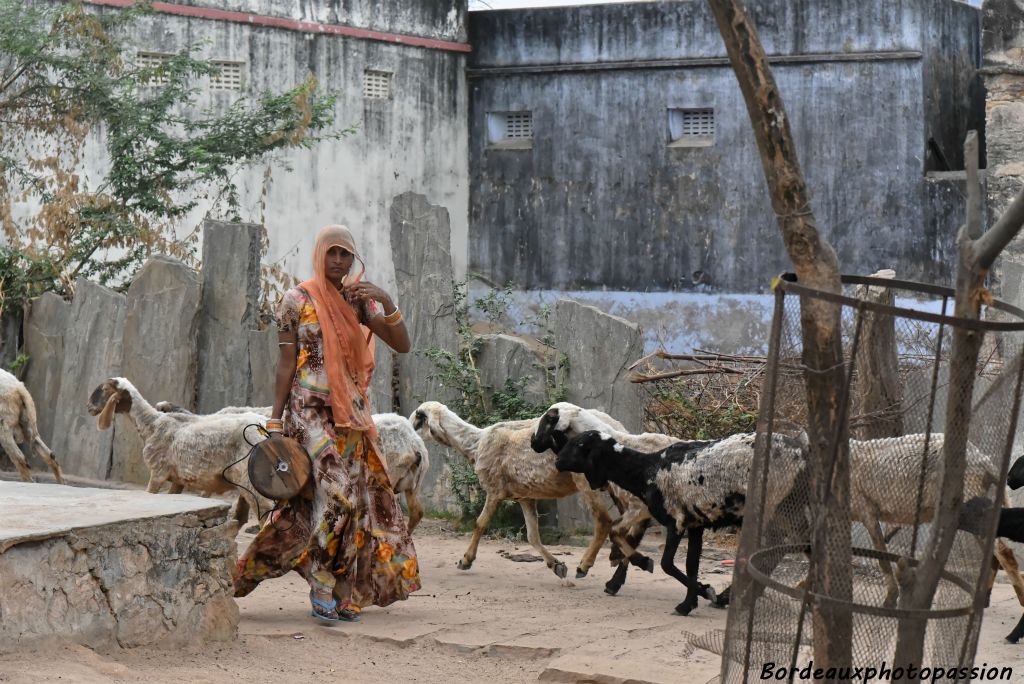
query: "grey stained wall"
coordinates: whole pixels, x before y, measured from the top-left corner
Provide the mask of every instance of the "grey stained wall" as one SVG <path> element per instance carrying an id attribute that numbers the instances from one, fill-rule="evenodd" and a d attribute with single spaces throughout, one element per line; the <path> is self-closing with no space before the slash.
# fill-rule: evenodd
<path id="1" fill-rule="evenodd" d="M 703 2 L 652 3 L 471 13 L 468 33 L 475 49 L 470 61 L 470 268 L 495 281 L 527 288 L 693 289 L 741 292 L 765 291 L 772 276 L 789 267 L 771 209 L 746 109 L 709 10 Z M 980 101 L 970 85 L 978 49 L 977 10 L 947 0 L 801 1 L 762 0 L 748 5 L 774 66 L 820 226 L 838 250 L 844 271 L 869 273 L 899 263 L 904 278 L 945 282 L 956 226 L 926 186 L 928 137 L 935 137 L 943 149 L 957 149 L 971 116 L 980 117 Z M 711 147 L 669 148 L 667 108 L 715 108 L 715 143 Z M 532 110 L 534 137 L 532 149 L 495 149 L 486 143 L 487 112 Z"/>

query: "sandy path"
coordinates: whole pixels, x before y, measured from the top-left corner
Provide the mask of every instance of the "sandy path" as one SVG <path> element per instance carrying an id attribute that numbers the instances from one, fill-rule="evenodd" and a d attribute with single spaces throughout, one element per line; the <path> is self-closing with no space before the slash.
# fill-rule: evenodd
<path id="1" fill-rule="evenodd" d="M 250 596 L 239 600 L 241 619 L 238 641 L 174 651 L 151 648 L 99 652 L 63 643 L 0 657 L 0 682 L 254 682 L 311 681 L 314 677 L 342 682 L 532 682 L 536 681 L 677 682 L 704 684 L 718 674 L 718 656 L 688 647 L 685 632 L 697 634 L 724 628 L 726 613 L 704 603 L 687 619 L 670 614 L 683 593 L 678 582 L 661 574 L 633 573 L 618 597 L 607 597 L 601 589 L 610 572 L 604 551 L 589 578 L 564 582 L 539 563 L 511 562 L 500 552 L 530 552 L 528 545 L 502 540 L 484 540 L 473 569 L 459 572 L 454 565 L 464 550 L 468 537 L 450 532 L 445 522 L 425 521 L 416 541 L 425 589 L 408 600 L 384 609 L 368 608 L 361 623 L 324 627 L 308 616 L 306 584 L 295 574 L 264 583 Z M 1009 585 L 999 584 L 986 615 L 978 661 L 1018 666 L 1024 682 L 1024 647 L 1000 643 L 1021 613 Z M 720 591 L 730 582 L 731 571 L 718 562 L 731 554 L 727 549 L 711 547 L 707 552 L 702 578 Z M 583 550 L 579 546 L 548 547 L 563 556 L 572 571 Z M 645 544 L 644 551 L 657 554 L 657 538 Z M 252 535 L 239 534 L 240 547 L 248 543 Z"/>

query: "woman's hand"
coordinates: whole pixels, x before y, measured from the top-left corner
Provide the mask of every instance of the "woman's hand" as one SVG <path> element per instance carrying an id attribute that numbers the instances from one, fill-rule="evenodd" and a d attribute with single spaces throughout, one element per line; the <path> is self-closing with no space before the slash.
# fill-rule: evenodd
<path id="1" fill-rule="evenodd" d="M 384 308 L 384 315 L 394 312 L 395 306 L 391 297 L 383 289 L 372 283 L 367 281 L 362 281 L 345 288 L 346 298 L 350 297 L 361 303 L 365 303 L 369 301 L 378 301 Z"/>
<path id="2" fill-rule="evenodd" d="M 389 295 L 379 287 L 369 282 L 364 281 L 345 288 L 345 295 L 350 301 L 357 302 L 365 307 L 370 301 L 378 301 L 383 307 L 383 315 L 370 315 L 365 324 L 372 332 L 380 338 L 390 347 L 401 354 L 411 351 L 411 342 L 404 321 L 397 312 L 397 307 Z M 388 323 L 386 317 L 393 314 L 397 315 L 397 322 Z"/>

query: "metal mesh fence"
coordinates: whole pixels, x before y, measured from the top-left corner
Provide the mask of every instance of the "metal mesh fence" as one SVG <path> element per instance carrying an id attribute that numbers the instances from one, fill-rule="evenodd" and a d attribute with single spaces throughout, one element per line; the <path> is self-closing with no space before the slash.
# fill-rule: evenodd
<path id="1" fill-rule="evenodd" d="M 916 667 L 943 668 L 971 666 L 990 574 L 992 539 L 1019 412 L 1024 313 L 996 301 L 988 309 L 1000 309 L 1001 322 L 967 322 L 952 317 L 953 293 L 946 289 L 893 280 L 845 277 L 843 296 L 830 299 L 841 312 L 843 363 L 838 414 L 845 428 L 825 437 L 803 464 L 777 458 L 765 447 L 776 433 L 807 440 L 807 376 L 801 328 L 801 301 L 822 300 L 820 295 L 786 279 L 778 287 L 767 371 L 762 390 L 759 441 L 751 476 L 723 652 L 722 682 L 760 681 L 766 666 L 792 668 L 780 681 L 793 681 L 800 670 L 837 666 L 835 680 L 844 680 L 842 668 L 890 668 L 908 653 L 900 637 L 911 623 L 924 624 L 924 642 Z M 956 436 L 945 432 L 946 406 L 969 393 L 971 418 L 964 456 L 963 509 L 930 606 L 911 608 L 919 564 L 930 541 L 939 492 L 945 443 Z M 972 385 L 951 383 L 950 353 L 955 330 L 968 328 L 984 338 Z M 842 432 L 848 432 L 849 506 L 831 491 L 844 454 Z M 939 302 L 940 314 L 892 306 L 893 296 L 929 297 Z"/>

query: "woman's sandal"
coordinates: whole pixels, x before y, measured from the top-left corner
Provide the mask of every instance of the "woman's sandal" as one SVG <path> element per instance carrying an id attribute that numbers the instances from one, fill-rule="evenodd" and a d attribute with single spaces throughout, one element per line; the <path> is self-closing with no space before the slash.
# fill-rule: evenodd
<path id="1" fill-rule="evenodd" d="M 319 599 L 311 592 L 310 597 L 311 603 L 313 607 L 311 615 L 316 618 L 327 623 L 348 622 L 358 622 L 360 618 L 358 613 L 346 608 L 337 611 L 337 598 L 333 599 L 329 604 Z M 318 608 L 324 612 L 318 612 Z"/>

